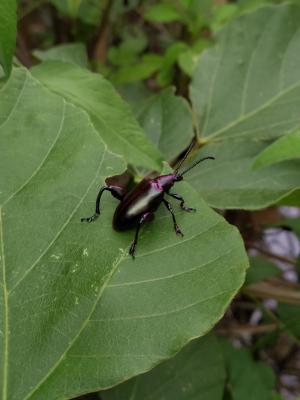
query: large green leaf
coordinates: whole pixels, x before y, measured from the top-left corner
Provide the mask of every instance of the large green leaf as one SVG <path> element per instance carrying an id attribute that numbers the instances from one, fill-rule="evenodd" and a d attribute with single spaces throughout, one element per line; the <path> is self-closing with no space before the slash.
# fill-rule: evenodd
<path id="1" fill-rule="evenodd" d="M 218 36 L 218 45 L 213 49 L 209 50 L 200 58 L 191 89 L 193 103 L 197 112 L 203 138 L 207 140 L 215 139 L 224 140 L 231 138 L 273 138 L 300 124 L 300 117 L 299 111 L 300 73 L 298 66 L 299 61 L 300 33 L 299 26 L 300 8 L 296 6 L 284 5 L 286 6 L 263 8 L 256 12 L 240 17 L 223 29 Z M 264 29 L 261 29 L 263 23 Z"/>
<path id="2" fill-rule="evenodd" d="M 220 216 L 211 210 L 187 184 L 181 182 L 177 188 L 198 211 L 195 215 L 181 212 L 177 213 L 178 222 L 185 234 L 183 239 L 174 235 L 171 217 L 163 207 L 159 210 L 155 221 L 144 229 L 141 235 L 136 260 L 132 260 L 126 253 L 134 232 L 114 232 L 110 222 L 118 200 L 103 196 L 101 217 L 93 224 L 80 224 L 80 217 L 93 213 L 96 193 L 106 176 L 121 172 L 125 166 L 121 158 L 109 152 L 85 111 L 48 90 L 23 69 L 16 70 L 1 92 L 0 101 L 1 114 L 0 127 L 0 217 L 0 268 L 1 272 L 0 323 L 0 384 L 3 400 L 64 399 L 82 393 L 109 387 L 150 369 L 159 362 L 172 356 L 191 339 L 205 334 L 216 323 L 243 282 L 247 259 L 239 233 Z M 115 121 L 121 127 L 124 121 Z"/>
<path id="3" fill-rule="evenodd" d="M 146 134 L 161 151 L 164 156 L 167 160 L 173 160 L 183 149 L 187 147 L 193 137 L 192 114 L 187 102 L 181 97 L 175 96 L 173 88 L 168 88 L 153 96 L 145 100 L 136 111 L 136 115 Z"/>
<path id="4" fill-rule="evenodd" d="M 160 155 L 154 146 L 145 137 L 142 130 L 131 113 L 129 107 L 121 98 L 113 88 L 111 84 L 100 75 L 92 73 L 75 65 L 60 62 L 50 61 L 38 66 L 32 69 L 33 74 L 44 84 L 51 90 L 63 96 L 70 102 L 87 111 L 96 130 L 103 139 L 109 148 L 114 152 L 123 156 L 129 162 L 133 164 L 159 170 L 160 168 Z"/>
<path id="5" fill-rule="evenodd" d="M 222 400 L 225 381 L 225 369 L 224 360 L 221 354 L 221 348 L 215 336 L 211 335 L 207 335 L 199 340 L 194 341 L 187 346 L 173 358 L 157 367 L 148 373 L 144 374 L 110 390 L 105 392 L 101 392 L 101 398 L 105 400 L 189 400 L 195 399 L 200 400 Z"/>
<path id="6" fill-rule="evenodd" d="M 217 46 L 203 53 L 195 70 L 191 90 L 191 96 L 201 135 L 198 141 L 205 145 L 209 142 L 212 155 L 224 143 L 224 154 L 211 167 L 209 177 L 203 175 L 194 183 L 206 191 L 206 180 L 210 179 L 210 187 L 221 181 L 224 192 L 217 191 L 209 198 L 210 203 L 219 207 L 237 208 L 256 208 L 270 204 L 292 191 L 300 187 L 300 183 L 289 175 L 295 176 L 299 163 L 283 163 L 274 170 L 262 170 L 256 173 L 249 171 L 249 163 L 264 147 L 259 147 L 258 141 L 271 140 L 300 126 L 300 70 L 299 66 L 300 32 L 300 7 L 293 5 L 282 6 L 263 8 L 251 14 L 246 14 L 238 18 L 221 30 L 217 37 Z M 235 153 L 237 149 L 235 145 L 230 149 L 233 140 L 240 142 L 240 149 L 251 147 L 251 154 L 246 162 L 243 156 Z M 237 199 L 235 186 L 231 191 L 232 179 L 236 179 L 249 192 L 241 198 Z M 263 197 L 261 195 L 260 182 L 266 182 Z M 230 165 L 230 158 L 242 160 Z M 259 184 L 257 189 L 252 185 L 255 178 Z M 282 175 L 288 177 L 288 183 L 281 179 Z M 274 181 L 274 171 L 280 177 Z M 256 142 L 258 151 L 252 153 Z"/>
<path id="7" fill-rule="evenodd" d="M 237 232 L 222 219 L 205 206 L 195 193 L 190 193 L 190 188 L 182 186 L 181 191 L 198 210 L 197 215 L 183 214 L 178 215 L 178 221 L 185 234 L 185 239 L 176 238 L 173 231 L 170 215 L 163 209 L 158 212 L 156 221 L 145 229 L 140 241 L 137 256 L 135 261 L 125 255 L 133 233 L 119 234 L 110 231 L 109 222 L 113 209 L 105 203 L 106 216 L 97 225 L 82 227 L 82 235 L 90 234 L 86 248 L 88 252 L 98 247 L 98 260 L 94 268 L 101 268 L 102 263 L 107 266 L 107 257 L 101 253 L 114 237 L 113 248 L 120 247 L 122 251 L 111 266 L 114 276 L 107 274 L 102 286 L 93 276 L 90 290 L 100 286 L 101 292 L 89 310 L 89 314 L 78 330 L 74 330 L 73 335 L 77 337 L 63 350 L 57 351 L 57 360 L 49 366 L 49 372 L 33 386 L 31 399 L 56 399 L 74 396 L 79 393 L 110 387 L 140 373 L 148 370 L 159 362 L 172 356 L 191 339 L 204 334 L 214 325 L 224 312 L 234 294 L 243 282 L 245 267 L 247 263 Z M 66 377 L 72 378 L 66 385 Z M 106 244 L 101 238 L 106 238 Z M 95 231 L 98 235 L 93 237 Z"/>
<path id="8" fill-rule="evenodd" d="M 92 196 L 107 174 L 122 171 L 125 163 L 109 152 L 91 125 L 86 113 L 46 90 L 24 70 L 16 70 L 1 92 L 0 101 L 1 114 L 0 129 L 0 167 L 1 171 L 0 190 L 0 262 L 1 268 L 0 361 L 0 383 L 2 399 L 23 399 L 40 380 L 44 378 L 59 359 L 59 355 L 75 340 L 101 292 L 101 288 L 117 257 L 118 245 L 95 232 L 84 230 L 79 219 L 82 214 L 82 204 L 91 190 Z M 98 245 L 101 241 L 105 248 L 101 251 L 105 262 L 97 263 Z M 88 245 L 93 235 L 96 241 L 92 240 L 93 246 Z M 25 368 L 30 361 L 30 368 Z"/>
<path id="9" fill-rule="evenodd" d="M 16 37 L 16 23 L 17 25 L 16 16 L 16 0 L 1 0 L 0 5 L 0 63 L 2 66 L 6 75 L 10 74 L 12 63 L 12 58 L 14 53 Z"/>

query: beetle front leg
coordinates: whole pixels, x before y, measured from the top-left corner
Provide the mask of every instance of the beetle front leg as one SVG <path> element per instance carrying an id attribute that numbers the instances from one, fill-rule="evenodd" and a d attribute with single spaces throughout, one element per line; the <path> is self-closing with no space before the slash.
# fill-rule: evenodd
<path id="1" fill-rule="evenodd" d="M 100 214 L 100 200 L 102 195 L 104 191 L 110 191 L 113 196 L 122 201 L 123 195 L 120 188 L 118 191 L 119 188 L 110 186 L 104 186 L 102 187 L 101 187 L 97 196 L 96 200 L 95 215 L 94 213 L 91 217 L 81 218 L 81 222 L 88 222 L 88 223 L 92 222 L 96 220 Z"/>
<path id="2" fill-rule="evenodd" d="M 170 203 L 164 199 L 162 200 L 168 210 L 171 214 L 172 216 L 174 227 L 174 229 L 177 235 L 181 235 L 182 237 L 184 236 L 177 223 L 176 220 L 173 210 L 173 209 Z"/>
<path id="3" fill-rule="evenodd" d="M 183 198 L 183 197 L 178 194 L 175 194 L 167 192 L 167 194 L 174 198 L 175 198 L 175 199 L 180 201 L 180 206 L 182 210 L 189 212 L 194 212 L 197 210 L 194 208 L 186 207 L 184 204 L 185 202 Z"/>
<path id="4" fill-rule="evenodd" d="M 129 252 L 133 259 L 135 258 L 135 253 L 138 240 L 139 231 L 142 225 L 147 221 L 153 218 L 153 213 L 148 212 L 148 213 L 143 214 L 138 223 L 134 239 L 130 247 Z"/>

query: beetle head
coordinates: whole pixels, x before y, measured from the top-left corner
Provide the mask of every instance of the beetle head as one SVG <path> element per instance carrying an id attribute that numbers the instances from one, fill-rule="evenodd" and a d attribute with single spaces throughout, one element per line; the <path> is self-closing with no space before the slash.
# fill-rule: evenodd
<path id="1" fill-rule="evenodd" d="M 183 176 L 180 174 L 175 174 L 174 177 L 174 182 L 182 181 L 183 180 Z"/>

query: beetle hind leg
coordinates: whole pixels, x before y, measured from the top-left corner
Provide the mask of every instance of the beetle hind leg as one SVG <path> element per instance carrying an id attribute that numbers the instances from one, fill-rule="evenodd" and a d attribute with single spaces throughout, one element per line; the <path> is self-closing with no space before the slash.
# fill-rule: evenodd
<path id="1" fill-rule="evenodd" d="M 135 256 L 135 253 L 138 241 L 139 230 L 144 223 L 154 218 L 154 214 L 149 212 L 144 214 L 143 214 L 138 223 L 134 239 L 129 249 L 129 253 L 132 257 L 134 260 Z"/>
<path id="2" fill-rule="evenodd" d="M 92 222 L 96 220 L 100 214 L 100 200 L 102 195 L 104 191 L 110 191 L 112 195 L 116 198 L 120 200 L 122 200 L 123 196 L 123 193 L 122 188 L 117 187 L 113 186 L 105 186 L 101 187 L 98 193 L 96 200 L 95 213 L 90 217 L 81 218 L 81 222 L 88 222 L 88 223 Z"/>

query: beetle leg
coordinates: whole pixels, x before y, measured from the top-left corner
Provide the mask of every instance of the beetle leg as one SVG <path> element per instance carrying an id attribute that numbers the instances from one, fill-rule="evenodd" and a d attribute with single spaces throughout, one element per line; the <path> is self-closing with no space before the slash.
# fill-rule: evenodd
<path id="1" fill-rule="evenodd" d="M 100 214 L 100 200 L 102 195 L 104 191 L 110 191 L 114 197 L 115 197 L 120 200 L 122 200 L 123 196 L 121 192 L 118 189 L 118 187 L 108 186 L 103 186 L 99 191 L 96 200 L 95 214 L 90 217 L 85 218 L 81 218 L 81 222 L 87 222 L 89 223 L 95 221 Z"/>
<path id="2" fill-rule="evenodd" d="M 153 213 L 148 212 L 148 213 L 143 214 L 138 223 L 134 239 L 130 247 L 129 252 L 133 259 L 135 258 L 135 253 L 138 240 L 139 231 L 141 227 L 146 221 L 151 219 L 153 217 Z"/>
<path id="3" fill-rule="evenodd" d="M 177 235 L 179 235 L 184 236 L 182 232 L 177 224 L 176 219 L 174 214 L 173 209 L 170 203 L 164 199 L 162 200 L 169 212 L 171 213 L 173 221 L 174 227 L 174 229 Z"/>
<path id="4" fill-rule="evenodd" d="M 185 202 L 183 198 L 183 197 L 178 194 L 177 194 L 166 192 L 166 193 L 177 200 L 181 201 L 180 202 L 180 206 L 182 210 L 189 212 L 194 212 L 197 210 L 194 208 L 186 207 L 184 204 Z"/>

